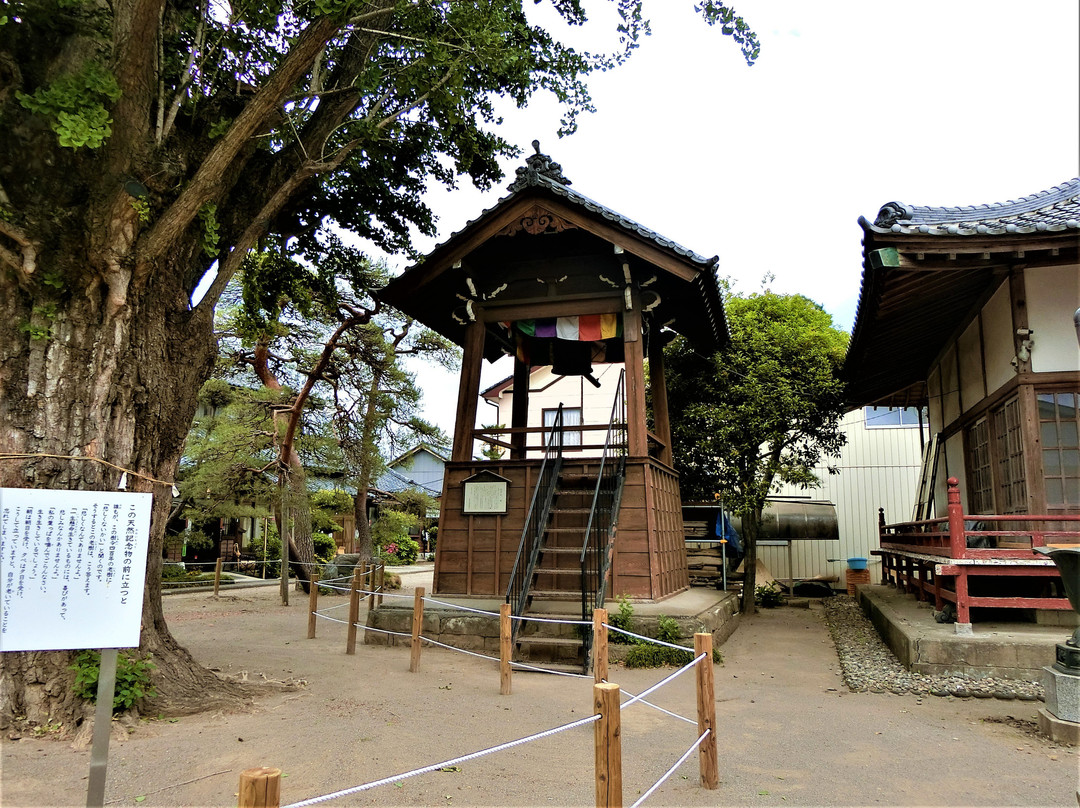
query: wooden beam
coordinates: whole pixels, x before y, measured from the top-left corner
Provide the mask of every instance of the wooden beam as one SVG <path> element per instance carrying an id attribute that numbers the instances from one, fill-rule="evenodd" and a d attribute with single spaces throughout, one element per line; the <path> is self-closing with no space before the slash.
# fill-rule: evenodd
<path id="1" fill-rule="evenodd" d="M 514 361 L 514 377 L 512 395 L 512 406 L 511 427 L 515 429 L 523 429 L 528 427 L 528 410 L 529 398 L 530 366 L 516 357 Z M 511 433 L 511 459 L 518 460 L 525 458 L 527 436 L 525 432 Z"/>
<path id="2" fill-rule="evenodd" d="M 502 304 L 495 301 L 485 302 L 482 311 L 477 316 L 487 322 L 497 322 L 548 317 L 617 313 L 623 310 L 623 297 L 621 293 L 609 295 L 568 296 L 518 299 Z"/>
<path id="3" fill-rule="evenodd" d="M 634 458 L 647 456 L 647 436 L 643 345 L 639 301 L 635 299 L 632 308 L 624 313 L 624 360 L 626 371 L 626 385 L 629 455 Z"/>
<path id="4" fill-rule="evenodd" d="M 669 466 L 673 466 L 672 443 L 668 397 L 666 387 L 666 377 L 662 341 L 659 327 L 654 324 L 650 335 L 648 355 L 649 359 L 650 391 L 651 389 L 655 431 L 663 445 L 660 454 L 660 461 Z"/>
<path id="5" fill-rule="evenodd" d="M 467 325 L 460 380 L 451 460 L 456 461 L 466 461 L 472 458 L 473 438 L 480 388 L 480 376 L 486 332 L 486 327 L 482 321 L 476 320 Z"/>

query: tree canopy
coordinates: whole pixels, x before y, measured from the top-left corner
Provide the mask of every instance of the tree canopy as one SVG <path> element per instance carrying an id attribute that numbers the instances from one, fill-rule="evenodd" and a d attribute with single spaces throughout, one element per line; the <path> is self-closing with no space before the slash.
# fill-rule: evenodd
<path id="1" fill-rule="evenodd" d="M 434 233 L 433 216 L 421 197 L 429 182 L 452 184 L 462 176 L 484 189 L 500 178 L 498 159 L 516 150 L 497 134 L 496 98 L 523 105 L 537 92 L 551 93 L 563 104 L 565 132 L 591 107 L 587 78 L 624 62 L 649 28 L 640 0 L 608 0 L 618 11 L 617 45 L 610 54 L 577 51 L 528 18 L 524 3 L 487 0 L 259 0 L 219 3 L 200 0 L 0 0 L 0 412 L 0 486 L 112 490 L 125 472 L 132 490 L 154 492 L 141 649 L 156 655 L 157 709 L 207 709 L 226 688 L 175 643 L 165 624 L 160 597 L 161 550 L 175 475 L 202 382 L 209 376 L 215 357 L 213 307 L 252 252 L 312 236 L 321 228 L 342 227 L 390 252 L 410 251 L 410 232 Z M 70 695 L 36 699 L 32 692 L 67 693 L 67 659 L 5 654 L 0 662 L 0 729 L 21 715 L 35 723 L 71 723 L 79 713 Z M 696 7 L 736 41 L 749 63 L 759 54 L 754 32 L 724 4 L 707 0 Z M 564 22 L 579 26 L 587 18 L 581 0 L 547 0 Z M 202 298 L 192 301 L 196 288 L 210 276 Z"/>
<path id="2" fill-rule="evenodd" d="M 767 290 L 745 296 L 730 296 L 725 303 L 732 341 L 725 352 L 702 357 L 681 337 L 665 348 L 670 410 L 681 414 L 672 423 L 674 455 L 684 498 L 708 501 L 723 498 L 725 509 L 742 517 L 746 559 L 743 608 L 752 608 L 757 531 L 767 496 L 784 482 L 812 488 L 820 484 L 813 470 L 823 457 L 837 457 L 845 440 L 838 426 L 844 409 L 843 386 L 838 375 L 846 350 L 848 335 L 834 327 L 831 316 L 815 303 L 802 295 L 782 295 Z"/>

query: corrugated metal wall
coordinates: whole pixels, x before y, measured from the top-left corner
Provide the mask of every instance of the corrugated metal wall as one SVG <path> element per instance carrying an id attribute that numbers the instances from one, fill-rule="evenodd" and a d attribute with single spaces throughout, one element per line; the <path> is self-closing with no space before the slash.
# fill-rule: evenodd
<path id="1" fill-rule="evenodd" d="M 836 541 L 799 541 L 794 543 L 792 557 L 794 578 L 809 578 L 820 575 L 837 575 L 843 584 L 847 557 L 860 556 L 870 559 L 871 581 L 880 580 L 880 563 L 868 553 L 878 547 L 877 530 L 879 508 L 884 508 L 887 523 L 911 519 L 918 485 L 921 461 L 919 429 L 898 427 L 867 428 L 863 408 L 846 414 L 841 425 L 849 440 L 838 463 L 840 474 L 830 475 L 823 464 L 817 472 L 823 487 L 804 491 L 792 486 L 784 487 L 778 495 L 831 501 L 836 505 L 840 540 Z M 759 556 L 776 579 L 789 578 L 787 547 L 761 546 Z M 843 559 L 833 563 L 827 559 Z"/>

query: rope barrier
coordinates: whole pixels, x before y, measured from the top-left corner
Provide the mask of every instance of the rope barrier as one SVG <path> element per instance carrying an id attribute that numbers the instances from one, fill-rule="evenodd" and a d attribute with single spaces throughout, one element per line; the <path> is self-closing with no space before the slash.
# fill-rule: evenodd
<path id="1" fill-rule="evenodd" d="M 525 663 L 510 661 L 511 668 L 519 668 L 524 670 L 528 670 L 573 678 L 593 679 L 590 675 L 579 674 L 565 671 L 560 671 L 534 666 Z"/>
<path id="2" fill-rule="evenodd" d="M 411 638 L 411 634 L 408 634 L 364 625 L 357 623 L 357 627 L 365 630 L 366 631 L 372 631 L 383 634 L 408 638 Z M 427 639 L 422 637 L 419 639 Z"/>
<path id="3" fill-rule="evenodd" d="M 667 714 L 669 716 L 685 722 L 696 725 L 698 720 L 686 717 L 670 711 L 642 698 L 643 699 L 639 699 L 640 703 L 653 708 L 660 712 Z M 632 697 L 635 695 L 624 689 L 621 691 Z"/>
<path id="4" fill-rule="evenodd" d="M 462 653 L 479 658 L 501 663 L 500 658 L 486 655 L 464 649 L 449 645 L 433 639 L 425 637 L 421 637 L 421 639 L 437 646 Z"/>
<path id="5" fill-rule="evenodd" d="M 500 617 L 500 613 L 476 609 L 430 598 L 425 596 L 423 599 L 426 603 L 430 603 L 436 605 L 440 605 L 464 611 L 495 617 Z"/>
<path id="6" fill-rule="evenodd" d="M 612 626 L 608 624 L 604 624 L 608 630 L 623 634 L 629 637 L 676 650 L 692 652 L 692 648 L 662 641 L 658 639 L 652 638 Z"/>
<path id="7" fill-rule="evenodd" d="M 689 663 L 638 695 L 621 704 L 621 710 L 639 701 L 642 701 L 645 697 L 694 667 L 699 662 L 705 658 L 705 654 L 701 654 Z"/>
<path id="8" fill-rule="evenodd" d="M 316 612 L 316 616 L 320 618 L 344 625 L 348 625 L 349 621 L 346 619 L 341 619 L 332 617 Z"/>
<path id="9" fill-rule="evenodd" d="M 670 778 L 674 773 L 689 757 L 700 745 L 706 738 L 710 734 L 711 730 L 707 729 L 664 775 L 633 804 L 630 808 L 638 808 L 656 789 Z"/>
<path id="10" fill-rule="evenodd" d="M 424 767 L 402 774 L 303 801 L 286 806 L 283 808 L 304 808 L 336 798 L 353 794 L 380 786 L 398 782 L 416 776 L 452 766 L 521 745 L 525 743 L 551 736 L 561 732 L 597 721 L 602 717 L 597 714 L 567 724 L 483 750 Z"/>
<path id="11" fill-rule="evenodd" d="M 532 616 L 525 616 L 511 615 L 511 620 L 516 620 L 524 622 L 531 622 L 581 626 L 593 626 L 592 621 L 549 618 L 543 618 Z"/>

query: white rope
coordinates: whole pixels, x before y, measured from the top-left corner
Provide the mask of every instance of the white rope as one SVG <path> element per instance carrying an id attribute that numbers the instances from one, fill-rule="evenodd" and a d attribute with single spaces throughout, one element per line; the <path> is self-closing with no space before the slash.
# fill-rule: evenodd
<path id="1" fill-rule="evenodd" d="M 380 786 L 399 782 L 408 778 L 465 762 L 549 736 L 599 720 L 602 716 L 597 714 L 567 724 L 483 750 L 387 778 L 285 806 L 285 808 L 305 808 L 335 798 L 349 795 Z"/>
<path id="2" fill-rule="evenodd" d="M 351 604 L 346 603 L 342 603 L 322 609 L 314 611 L 315 614 L 320 615 L 324 612 L 328 612 L 333 610 L 345 608 Z"/>
<path id="3" fill-rule="evenodd" d="M 672 717 L 688 723 L 696 725 L 698 720 L 686 717 L 670 711 L 644 699 L 640 699 L 640 702 L 645 705 L 653 708 Z M 635 695 L 624 689 L 623 692 L 630 696 Z"/>
<path id="4" fill-rule="evenodd" d="M 631 808 L 637 808 L 661 785 L 673 775 L 675 771 L 679 768 L 700 745 L 706 737 L 710 734 L 711 730 L 707 729 L 696 741 L 663 776 L 632 805 Z"/>
<path id="5" fill-rule="evenodd" d="M 481 610 L 442 601 L 437 600 L 432 598 L 424 597 L 423 600 L 428 603 L 445 606 L 464 611 L 495 617 L 500 617 L 500 613 Z"/>
<path id="6" fill-rule="evenodd" d="M 523 616 L 511 615 L 511 620 L 518 620 L 524 622 L 533 622 L 583 626 L 592 626 L 592 621 L 546 618 L 542 618 L 533 616 Z"/>
<path id="7" fill-rule="evenodd" d="M 628 700 L 621 705 L 621 710 L 639 701 L 642 701 L 645 697 L 692 668 L 700 661 L 705 658 L 706 654 L 702 653 L 692 661 L 672 674 L 646 690 L 639 695 Z"/>
<path id="8" fill-rule="evenodd" d="M 328 616 L 315 611 L 316 616 L 320 618 L 344 625 L 348 625 L 348 621 L 346 618 L 345 620 Z"/>
<path id="9" fill-rule="evenodd" d="M 411 637 L 411 634 L 387 630 L 363 625 L 358 623 L 356 627 L 369 631 L 403 637 Z"/>
<path id="10" fill-rule="evenodd" d="M 514 667 L 544 673 L 575 678 L 584 678 L 588 679 L 592 678 L 591 676 L 569 672 L 550 669 L 529 665 L 525 663 L 511 661 L 511 666 Z"/>
<path id="11" fill-rule="evenodd" d="M 607 624 L 604 624 L 608 629 L 645 642 L 692 653 L 694 649 L 685 646 L 669 643 L 621 629 Z"/>
<path id="12" fill-rule="evenodd" d="M 440 642 L 436 640 L 425 637 L 420 638 L 434 645 L 444 648 L 462 653 L 479 658 L 502 663 L 500 658 L 482 654 L 460 648 Z"/>

